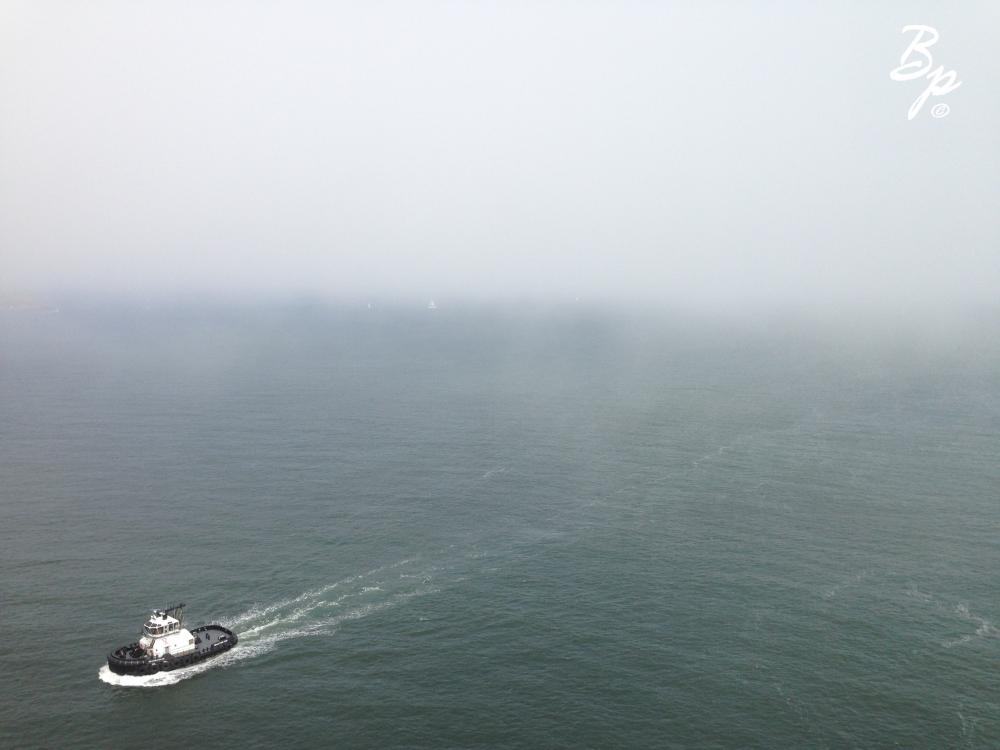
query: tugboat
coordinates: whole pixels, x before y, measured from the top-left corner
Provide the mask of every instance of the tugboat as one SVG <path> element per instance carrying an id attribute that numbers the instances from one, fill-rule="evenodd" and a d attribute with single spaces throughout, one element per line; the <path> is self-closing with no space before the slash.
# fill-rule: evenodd
<path id="1" fill-rule="evenodd" d="M 117 649 L 108 655 L 108 666 L 113 673 L 121 675 L 148 675 L 189 666 L 228 651 L 237 643 L 237 636 L 229 629 L 217 624 L 200 626 L 190 631 L 182 627 L 182 612 L 184 603 L 160 610 L 154 610 L 148 621 L 143 625 L 142 635 L 138 641 Z"/>

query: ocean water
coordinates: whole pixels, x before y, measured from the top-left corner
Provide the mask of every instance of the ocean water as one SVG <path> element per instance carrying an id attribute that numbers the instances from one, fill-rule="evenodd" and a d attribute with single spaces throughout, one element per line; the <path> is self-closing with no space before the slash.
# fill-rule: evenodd
<path id="1" fill-rule="evenodd" d="M 878 332 L 618 315 L 596 311 L 350 310 L 303 306 L 276 309 L 78 309 L 0 314 L 0 748 L 208 747 L 217 748 L 749 748 L 990 748 L 1000 746 L 1000 468 L 1000 341 L 995 320 L 958 337 L 910 337 Z M 149 608 L 186 601 L 188 623 L 222 622 L 239 632 L 240 645 L 214 662 L 152 678 L 121 680 L 102 669 L 107 651 L 133 639 Z"/>

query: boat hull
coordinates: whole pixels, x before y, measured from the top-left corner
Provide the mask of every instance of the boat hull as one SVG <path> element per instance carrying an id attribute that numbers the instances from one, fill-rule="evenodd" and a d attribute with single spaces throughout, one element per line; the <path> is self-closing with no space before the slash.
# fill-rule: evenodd
<path id="1" fill-rule="evenodd" d="M 108 655 L 108 667 L 114 674 L 141 676 L 188 667 L 219 655 L 229 650 L 238 643 L 238 638 L 231 630 L 220 625 L 205 625 L 190 631 L 196 640 L 195 649 L 182 654 L 153 658 L 143 654 L 136 642 L 117 649 Z"/>

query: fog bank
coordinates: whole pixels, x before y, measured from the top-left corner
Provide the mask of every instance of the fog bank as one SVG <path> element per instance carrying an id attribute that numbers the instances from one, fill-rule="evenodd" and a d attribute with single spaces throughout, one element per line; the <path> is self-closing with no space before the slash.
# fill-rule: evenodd
<path id="1" fill-rule="evenodd" d="M 416 301 L 574 303 L 730 312 L 745 310 L 928 312 L 988 306 L 1000 288 L 1000 223 L 997 219 L 1000 115 L 994 33 L 1000 17 L 996 3 L 935 4 L 609 3 L 462 3 L 10 2 L 0 4 L 0 288 L 9 296 L 91 295 L 248 300 L 305 297 L 340 303 Z M 919 22 L 941 31 L 934 58 L 961 78 L 948 118 L 905 117 L 924 84 L 889 80 L 909 39 L 900 29 Z"/>

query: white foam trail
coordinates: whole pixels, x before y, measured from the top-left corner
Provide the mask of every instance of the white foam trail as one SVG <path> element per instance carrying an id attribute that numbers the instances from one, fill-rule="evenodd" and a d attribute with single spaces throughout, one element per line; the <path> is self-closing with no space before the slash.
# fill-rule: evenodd
<path id="1" fill-rule="evenodd" d="M 976 624 L 976 629 L 974 635 L 967 634 L 955 639 L 943 641 L 941 645 L 945 648 L 951 648 L 971 642 L 974 637 L 986 638 L 987 637 L 996 637 L 1000 633 L 990 620 L 972 613 L 967 604 L 961 603 L 955 607 L 954 611 L 961 619 Z"/>
<path id="2" fill-rule="evenodd" d="M 270 615 L 295 604 L 320 597 L 332 590 L 387 570 L 391 570 L 413 562 L 414 558 L 408 558 L 392 564 L 380 566 L 365 572 L 344 578 L 334 582 L 303 593 L 293 598 L 286 599 L 263 607 L 258 603 L 245 612 L 223 621 L 229 627 L 237 627 L 248 622 Z"/>
<path id="3" fill-rule="evenodd" d="M 969 642 L 972 640 L 972 636 L 968 635 L 964 635 L 959 638 L 945 641 L 942 642 L 942 647 L 950 649 L 955 647 Z"/>
<path id="4" fill-rule="evenodd" d="M 264 630 L 281 625 L 287 625 L 301 620 L 316 610 L 325 607 L 332 607 L 339 606 L 345 599 L 355 596 L 359 596 L 370 591 L 382 589 L 375 587 L 365 587 L 359 592 L 347 593 L 333 600 L 318 600 L 294 610 L 290 613 L 276 617 L 269 621 L 248 629 L 238 634 L 241 638 L 255 635 Z"/>
<path id="5" fill-rule="evenodd" d="M 966 604 L 962 603 L 956 607 L 956 612 L 964 619 L 974 623 L 977 625 L 975 633 L 977 636 L 984 637 L 996 635 L 998 631 L 988 619 L 977 615 L 971 612 Z"/>
<path id="6" fill-rule="evenodd" d="M 255 605 L 245 612 L 227 620 L 227 624 L 235 629 L 240 625 L 250 625 L 266 617 L 271 619 L 236 632 L 240 641 L 230 650 L 210 660 L 185 668 L 143 676 L 125 676 L 112 673 L 106 664 L 101 667 L 97 676 L 105 683 L 121 687 L 159 687 L 171 685 L 216 667 L 224 667 L 268 653 L 283 641 L 295 638 L 334 634 L 341 623 L 362 618 L 389 608 L 416 596 L 434 592 L 439 589 L 427 587 L 431 575 L 425 573 L 417 576 L 425 586 L 420 588 L 389 593 L 387 599 L 365 603 L 349 611 L 323 616 L 308 622 L 308 616 L 328 608 L 340 608 L 345 600 L 351 597 L 367 597 L 384 593 L 379 581 L 345 593 L 334 599 L 323 599 L 323 595 L 338 587 L 347 585 L 383 571 L 392 569 L 413 562 L 409 559 L 385 566 L 308 591 L 298 596 L 265 606 Z"/>

